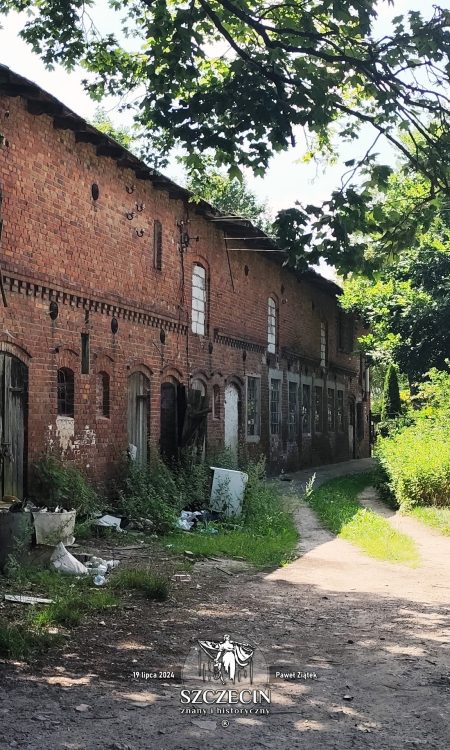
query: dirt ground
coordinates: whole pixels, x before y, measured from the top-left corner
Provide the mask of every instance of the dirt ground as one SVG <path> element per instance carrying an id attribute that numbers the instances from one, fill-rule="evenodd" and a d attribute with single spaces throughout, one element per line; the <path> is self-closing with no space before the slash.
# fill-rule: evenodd
<path id="1" fill-rule="evenodd" d="M 297 561 L 273 572 L 229 571 L 219 563 L 194 566 L 191 582 L 176 584 L 173 597 L 166 603 L 137 603 L 133 599 L 121 615 L 102 613 L 102 622 L 91 621 L 73 631 L 69 647 L 39 668 L 0 663 L 0 748 L 88 750 L 114 748 L 118 750 L 199 750 L 205 748 L 240 748 L 385 749 L 417 747 L 447 749 L 450 688 L 450 540 L 412 520 L 400 517 L 380 504 L 373 491 L 365 491 L 361 501 L 387 516 L 395 526 L 416 539 L 422 556 L 420 567 L 412 568 L 375 561 L 323 530 L 311 510 L 301 504 L 296 515 L 302 536 Z M 255 644 L 270 665 L 285 664 L 296 670 L 316 672 L 317 679 L 272 683 L 270 716 L 189 716 L 180 713 L 180 685 L 167 681 L 133 680 L 133 671 L 176 668 L 198 638 L 219 637 L 226 632 Z M 318 483 L 338 474 L 367 469 L 368 460 L 317 469 Z M 309 474 L 302 471 L 285 490 L 299 493 Z"/>

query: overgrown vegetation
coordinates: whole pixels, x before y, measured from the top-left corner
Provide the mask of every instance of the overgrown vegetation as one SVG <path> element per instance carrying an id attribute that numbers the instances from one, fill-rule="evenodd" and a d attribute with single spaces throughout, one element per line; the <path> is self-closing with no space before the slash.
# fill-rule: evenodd
<path id="1" fill-rule="evenodd" d="M 450 506 L 450 374 L 436 370 L 431 370 L 427 381 L 423 383 L 415 400 L 419 408 L 411 409 L 409 416 L 410 421 L 409 425 L 399 424 L 396 429 L 395 422 L 388 437 L 379 439 L 376 448 L 376 454 L 383 473 L 383 491 L 391 493 L 402 510 L 408 510 L 417 506 Z"/>
<path id="2" fill-rule="evenodd" d="M 101 503 L 99 496 L 93 487 L 79 469 L 64 463 L 51 455 L 44 455 L 30 466 L 30 479 L 29 483 L 30 489 L 29 497 L 36 505 L 47 508 L 52 511 L 59 507 L 68 510 L 76 509 L 81 516 L 88 516 L 99 510 Z"/>
<path id="3" fill-rule="evenodd" d="M 174 551 L 188 550 L 199 555 L 221 555 L 242 558 L 258 566 L 279 566 L 291 559 L 298 539 L 298 535 L 292 515 L 286 508 L 274 485 L 265 481 L 265 461 L 262 457 L 257 463 L 249 463 L 245 468 L 249 478 L 244 497 L 242 516 L 215 523 L 200 524 L 194 533 L 174 532 L 166 536 L 167 543 L 171 545 Z"/>
<path id="4" fill-rule="evenodd" d="M 358 547 L 369 556 L 381 560 L 413 566 L 419 563 L 419 555 L 414 541 L 409 537 L 394 530 L 387 520 L 375 513 L 362 507 L 356 498 L 362 490 L 374 483 L 374 477 L 372 473 L 350 476 L 331 480 L 310 493 L 306 499 L 318 515 L 324 526 L 337 535 Z"/>

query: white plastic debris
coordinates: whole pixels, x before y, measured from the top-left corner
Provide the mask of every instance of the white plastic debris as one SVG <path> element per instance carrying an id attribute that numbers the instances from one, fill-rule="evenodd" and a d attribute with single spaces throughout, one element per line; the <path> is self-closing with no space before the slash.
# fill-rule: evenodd
<path id="1" fill-rule="evenodd" d="M 78 560 L 67 550 L 61 541 L 56 547 L 51 556 L 50 561 L 52 567 L 59 572 L 70 575 L 87 575 L 89 571 L 85 565 Z"/>
<path id="2" fill-rule="evenodd" d="M 114 528 L 121 531 L 121 518 L 106 514 L 100 517 L 94 524 L 98 526 L 105 527 Z"/>
<path id="3" fill-rule="evenodd" d="M 194 512 L 186 511 L 181 511 L 180 515 L 176 523 L 177 528 L 187 531 L 191 530 L 194 525 L 197 518 L 204 514 L 200 511 L 192 511 Z"/>
<path id="4" fill-rule="evenodd" d="M 102 586 L 106 584 L 106 579 L 104 575 L 96 575 L 93 580 L 94 584 L 97 586 Z"/>
<path id="5" fill-rule="evenodd" d="M 192 579 L 190 574 L 181 573 L 177 573 L 172 576 L 172 580 L 174 581 L 181 582 L 190 582 Z"/>
<path id="6" fill-rule="evenodd" d="M 4 594 L 4 600 L 15 603 L 38 604 L 48 604 L 53 603 L 53 599 L 24 595 L 16 595 Z"/>

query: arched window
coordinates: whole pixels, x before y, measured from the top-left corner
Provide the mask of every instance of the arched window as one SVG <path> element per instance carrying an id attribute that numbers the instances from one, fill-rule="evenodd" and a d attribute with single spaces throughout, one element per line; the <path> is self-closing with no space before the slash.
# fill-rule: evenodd
<path id="1" fill-rule="evenodd" d="M 74 417 L 74 372 L 70 369 L 65 367 L 58 369 L 57 382 L 57 396 L 58 416 Z"/>
<path id="2" fill-rule="evenodd" d="M 101 417 L 108 418 L 110 417 L 110 377 L 108 373 L 102 371 L 97 374 L 97 386 L 96 390 L 97 404 L 97 415 Z"/>
<path id="3" fill-rule="evenodd" d="M 201 335 L 205 335 L 206 323 L 206 272 L 204 268 L 196 263 L 193 267 L 192 278 L 192 332 Z"/>
<path id="4" fill-rule="evenodd" d="M 275 353 L 277 344 L 277 308 L 276 301 L 272 297 L 268 297 L 268 324 L 267 345 L 267 349 L 269 353 Z"/>

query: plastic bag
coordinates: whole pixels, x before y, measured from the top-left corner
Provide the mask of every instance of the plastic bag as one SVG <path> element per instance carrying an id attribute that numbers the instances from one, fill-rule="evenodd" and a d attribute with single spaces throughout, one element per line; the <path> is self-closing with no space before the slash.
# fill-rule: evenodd
<path id="1" fill-rule="evenodd" d="M 51 556 L 50 561 L 52 567 L 59 572 L 70 575 L 88 575 L 88 570 L 85 565 L 78 560 L 67 550 L 61 541 L 56 547 Z"/>

